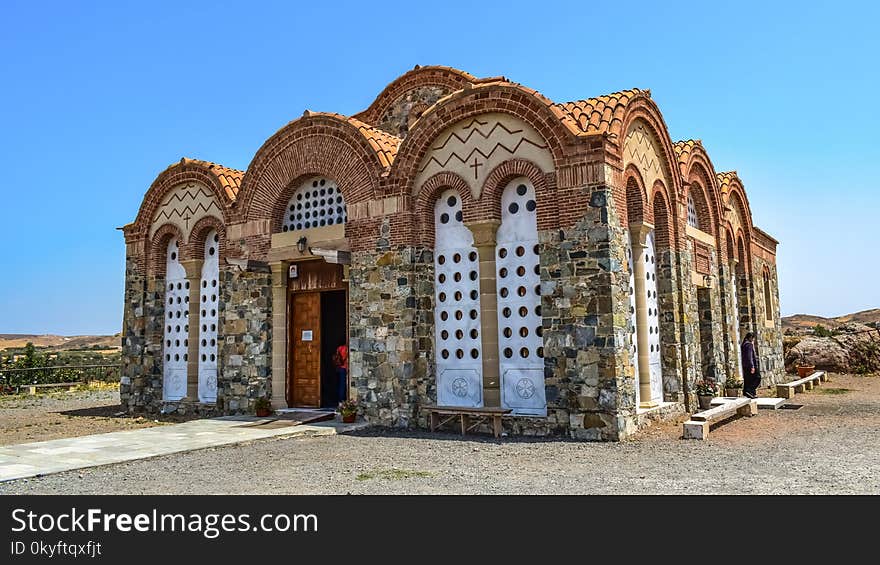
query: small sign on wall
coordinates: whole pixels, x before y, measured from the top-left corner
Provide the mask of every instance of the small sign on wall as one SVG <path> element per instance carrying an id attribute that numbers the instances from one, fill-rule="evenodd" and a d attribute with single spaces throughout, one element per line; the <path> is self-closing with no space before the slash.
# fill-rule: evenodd
<path id="1" fill-rule="evenodd" d="M 303 330 L 302 333 L 302 341 L 313 341 L 313 331 L 311 330 Z"/>
<path id="2" fill-rule="evenodd" d="M 298 267 L 296 264 L 292 264 L 290 265 L 289 266 L 289 272 L 288 274 L 289 278 L 293 279 L 298 278 Z"/>

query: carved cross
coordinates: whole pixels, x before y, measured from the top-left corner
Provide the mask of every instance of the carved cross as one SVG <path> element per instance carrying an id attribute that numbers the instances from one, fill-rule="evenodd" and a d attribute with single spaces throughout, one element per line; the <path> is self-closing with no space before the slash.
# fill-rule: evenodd
<path id="1" fill-rule="evenodd" d="M 185 227 L 188 231 L 189 227 L 188 223 L 191 218 L 191 216 L 187 214 L 183 219 L 185 220 L 186 224 L 185 223 Z"/>
<path id="2" fill-rule="evenodd" d="M 478 162 L 476 157 L 474 157 L 474 161 L 472 165 L 469 166 L 474 169 L 475 179 L 475 181 L 478 177 L 478 168 L 483 164 Z"/>

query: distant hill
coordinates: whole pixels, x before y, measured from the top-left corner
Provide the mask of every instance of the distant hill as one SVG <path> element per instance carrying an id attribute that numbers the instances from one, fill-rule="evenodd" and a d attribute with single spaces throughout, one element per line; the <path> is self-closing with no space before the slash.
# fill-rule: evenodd
<path id="1" fill-rule="evenodd" d="M 97 346 L 121 349 L 119 334 L 111 336 L 91 336 L 87 335 L 77 336 L 39 335 L 18 334 L 0 334 L 0 350 L 24 347 L 28 342 L 32 342 L 36 347 L 46 347 L 50 351 L 56 351 L 91 348 Z"/>
<path id="2" fill-rule="evenodd" d="M 834 329 L 846 323 L 855 322 L 863 324 L 880 322 L 880 309 L 870 309 L 863 311 L 844 315 L 832 318 L 828 318 L 805 314 L 798 314 L 782 318 L 783 331 L 790 329 L 797 331 L 811 329 L 820 324 L 829 329 Z"/>

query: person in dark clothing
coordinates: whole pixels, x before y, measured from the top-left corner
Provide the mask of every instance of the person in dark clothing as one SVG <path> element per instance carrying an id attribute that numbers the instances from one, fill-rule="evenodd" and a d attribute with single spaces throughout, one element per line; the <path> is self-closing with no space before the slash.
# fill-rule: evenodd
<path id="1" fill-rule="evenodd" d="M 741 357 L 743 373 L 743 395 L 749 398 L 757 398 L 757 390 L 761 382 L 760 367 L 755 347 L 755 334 L 751 332 L 746 334 L 741 346 Z"/>

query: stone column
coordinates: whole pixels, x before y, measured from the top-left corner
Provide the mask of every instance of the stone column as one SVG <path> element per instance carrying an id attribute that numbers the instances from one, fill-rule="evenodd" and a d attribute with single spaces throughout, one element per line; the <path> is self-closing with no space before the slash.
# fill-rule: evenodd
<path id="1" fill-rule="evenodd" d="M 186 273 L 186 280 L 189 285 L 189 314 L 186 322 L 188 326 L 187 367 L 187 391 L 185 399 L 189 402 L 199 403 L 198 386 L 199 354 L 200 298 L 200 289 L 203 259 L 191 259 L 180 262 Z"/>
<path id="2" fill-rule="evenodd" d="M 283 261 L 270 262 L 272 278 L 272 353 L 271 367 L 272 369 L 271 386 L 272 391 L 271 404 L 271 409 L 287 408 L 286 388 L 287 368 L 287 303 L 288 263 Z"/>
<path id="3" fill-rule="evenodd" d="M 482 361 L 483 395 L 484 406 L 497 407 L 501 405 L 500 377 L 498 343 L 497 293 L 495 255 L 497 230 L 501 223 L 500 220 L 481 220 L 465 224 L 473 233 L 474 245 L 477 249 L 480 268 L 480 306 Z"/>
<path id="4" fill-rule="evenodd" d="M 638 381 L 640 402 L 638 407 L 647 408 L 658 406 L 652 399 L 648 337 L 648 325 L 645 280 L 646 282 L 646 274 L 644 256 L 647 248 L 646 241 L 647 236 L 653 228 L 653 225 L 643 222 L 630 223 L 629 228 L 633 257 L 634 279 L 634 290 L 636 301 L 636 320 L 639 370 Z"/>

